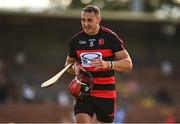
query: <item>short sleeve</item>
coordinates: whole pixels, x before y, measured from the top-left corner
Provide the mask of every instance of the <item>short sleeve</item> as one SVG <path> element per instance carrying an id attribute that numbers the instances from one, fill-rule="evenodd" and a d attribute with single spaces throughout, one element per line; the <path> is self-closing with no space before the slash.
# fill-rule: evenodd
<path id="1" fill-rule="evenodd" d="M 71 40 L 69 44 L 69 55 L 68 53 L 69 57 L 74 58 L 76 58 L 76 55 L 75 44 L 74 40 Z"/>
<path id="2" fill-rule="evenodd" d="M 112 49 L 113 53 L 126 49 L 124 47 L 124 43 L 121 38 L 120 38 L 114 33 L 112 37 L 112 45 L 113 43 Z"/>

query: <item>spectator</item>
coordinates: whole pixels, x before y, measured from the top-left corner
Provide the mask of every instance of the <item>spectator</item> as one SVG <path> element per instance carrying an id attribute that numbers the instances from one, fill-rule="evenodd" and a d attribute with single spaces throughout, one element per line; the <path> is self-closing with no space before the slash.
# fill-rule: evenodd
<path id="1" fill-rule="evenodd" d="M 23 98 L 25 101 L 26 102 L 33 102 L 35 100 L 35 96 L 36 94 L 32 87 L 27 84 L 24 84 L 23 87 Z"/>
<path id="2" fill-rule="evenodd" d="M 168 105 L 172 103 L 172 99 L 168 91 L 165 87 L 161 87 L 157 93 L 157 97 L 156 95 L 157 99 L 157 101 L 161 104 L 163 104 Z"/>
<path id="3" fill-rule="evenodd" d="M 163 61 L 160 66 L 161 68 L 161 73 L 166 76 L 167 76 L 171 75 L 173 70 L 172 65 L 170 61 Z"/>
<path id="4" fill-rule="evenodd" d="M 0 104 L 5 104 L 3 103 L 7 102 L 8 96 L 8 90 L 7 81 L 5 77 L 5 74 L 3 72 L 4 68 L 4 64 L 2 60 L 0 60 Z"/>

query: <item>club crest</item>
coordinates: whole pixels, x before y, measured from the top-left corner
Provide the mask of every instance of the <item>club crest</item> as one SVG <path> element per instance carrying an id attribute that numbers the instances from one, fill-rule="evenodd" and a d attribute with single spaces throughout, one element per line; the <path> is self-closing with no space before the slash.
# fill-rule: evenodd
<path id="1" fill-rule="evenodd" d="M 99 39 L 98 43 L 99 45 L 103 45 L 104 43 L 104 39 L 100 38 L 102 39 Z"/>

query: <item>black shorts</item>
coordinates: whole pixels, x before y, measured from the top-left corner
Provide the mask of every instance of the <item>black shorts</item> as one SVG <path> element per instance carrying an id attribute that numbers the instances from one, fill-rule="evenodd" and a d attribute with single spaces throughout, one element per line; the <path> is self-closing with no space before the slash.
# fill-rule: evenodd
<path id="1" fill-rule="evenodd" d="M 115 106 L 116 102 L 115 104 L 115 99 L 105 98 L 101 98 L 89 96 L 86 96 L 82 98 L 77 100 L 74 107 L 74 111 L 75 115 L 79 113 L 85 113 L 91 116 L 92 118 L 94 113 L 96 114 L 97 120 L 105 123 L 112 123 L 114 119 L 114 112 Z"/>

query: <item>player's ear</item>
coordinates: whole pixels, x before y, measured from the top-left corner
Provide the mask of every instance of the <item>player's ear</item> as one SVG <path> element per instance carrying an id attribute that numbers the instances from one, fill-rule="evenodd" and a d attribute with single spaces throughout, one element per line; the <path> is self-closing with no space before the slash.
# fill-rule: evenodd
<path id="1" fill-rule="evenodd" d="M 102 22 L 101 21 L 101 17 L 97 17 L 98 23 Z"/>

